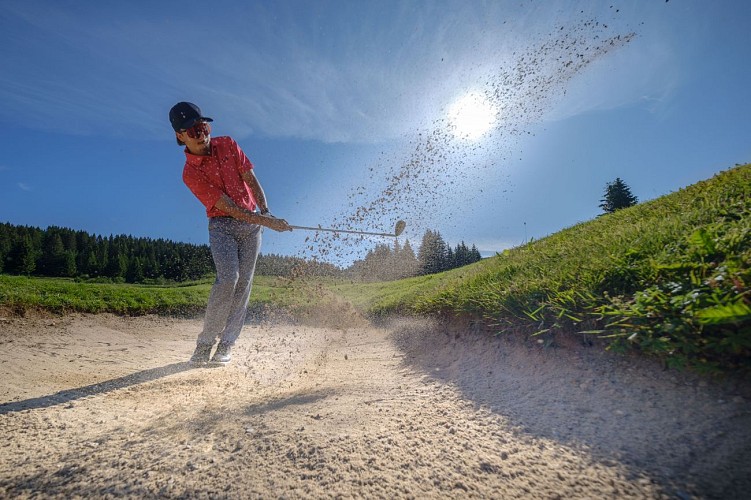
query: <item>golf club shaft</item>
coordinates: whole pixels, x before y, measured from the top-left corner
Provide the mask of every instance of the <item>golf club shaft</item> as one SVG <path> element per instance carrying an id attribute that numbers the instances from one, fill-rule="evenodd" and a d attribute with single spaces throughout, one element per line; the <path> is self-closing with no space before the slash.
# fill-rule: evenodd
<path id="1" fill-rule="evenodd" d="M 386 233 L 376 232 L 360 231 L 328 228 L 300 226 L 290 225 L 291 228 L 296 229 L 308 230 L 317 231 L 325 231 L 339 233 L 346 233 L 355 234 L 370 235 L 392 237 L 396 237 L 395 233 Z"/>

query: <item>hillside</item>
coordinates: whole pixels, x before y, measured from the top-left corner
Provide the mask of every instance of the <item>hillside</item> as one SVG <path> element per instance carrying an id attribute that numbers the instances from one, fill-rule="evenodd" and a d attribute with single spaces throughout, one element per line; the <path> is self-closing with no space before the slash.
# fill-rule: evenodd
<path id="1" fill-rule="evenodd" d="M 544 336 L 562 332 L 584 332 L 608 339 L 611 348 L 632 348 L 663 357 L 670 366 L 689 366 L 706 371 L 751 370 L 751 167 L 748 163 L 723 172 L 712 178 L 651 201 L 585 222 L 476 264 L 442 274 L 369 287 L 367 306 L 375 314 L 392 313 L 470 315 L 496 328 L 499 333 L 515 329 Z"/>

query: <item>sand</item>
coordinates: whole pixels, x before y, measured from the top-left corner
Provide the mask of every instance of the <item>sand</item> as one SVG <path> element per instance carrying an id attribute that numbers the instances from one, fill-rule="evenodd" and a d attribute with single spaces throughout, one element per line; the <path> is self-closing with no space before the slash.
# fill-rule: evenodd
<path id="1" fill-rule="evenodd" d="M 263 323 L 246 325 L 229 366 L 196 368 L 187 363 L 202 321 L 159 317 L 122 318 L 110 315 L 73 315 L 60 317 L 0 318 L 0 432 L 0 498 L 48 497 L 319 498 L 739 498 L 751 490 L 751 410 L 748 387 L 742 382 L 712 380 L 662 369 L 659 365 L 630 356 L 612 355 L 578 340 L 545 339 L 541 342 L 494 336 L 460 321 L 450 325 L 424 320 L 391 320 L 377 326 L 361 322 L 348 328 Z"/>

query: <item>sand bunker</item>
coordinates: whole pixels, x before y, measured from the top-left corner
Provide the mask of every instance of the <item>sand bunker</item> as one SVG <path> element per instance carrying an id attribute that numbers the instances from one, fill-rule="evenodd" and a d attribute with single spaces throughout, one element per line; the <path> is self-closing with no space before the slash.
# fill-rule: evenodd
<path id="1" fill-rule="evenodd" d="M 715 383 L 662 370 L 649 363 L 603 354 L 598 349 L 580 345 L 558 346 L 494 338 L 462 326 L 444 327 L 425 321 L 397 321 L 378 327 L 330 329 L 301 326 L 246 326 L 232 364 L 221 368 L 194 368 L 186 363 L 202 322 L 154 317 L 128 318 L 100 315 L 4 320 L 0 323 L 2 388 L 0 410 L 0 497 L 12 498 L 42 494 L 46 497 L 96 496 L 167 497 L 490 497 L 598 498 L 607 497 L 739 497 L 749 490 L 751 407 L 741 385 Z"/>

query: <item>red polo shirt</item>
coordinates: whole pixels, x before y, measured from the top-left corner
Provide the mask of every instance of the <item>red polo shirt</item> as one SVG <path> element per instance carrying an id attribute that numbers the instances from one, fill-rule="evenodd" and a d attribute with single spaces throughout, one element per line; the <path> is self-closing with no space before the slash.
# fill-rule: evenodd
<path id="1" fill-rule="evenodd" d="M 227 214 L 213 207 L 224 192 L 239 206 L 254 211 L 257 204 L 248 186 L 242 178 L 242 174 L 252 170 L 253 166 L 236 142 L 230 137 L 211 138 L 211 156 L 194 155 L 185 149 L 186 161 L 183 172 L 183 181 L 206 208 L 207 217 L 227 216 Z"/>

